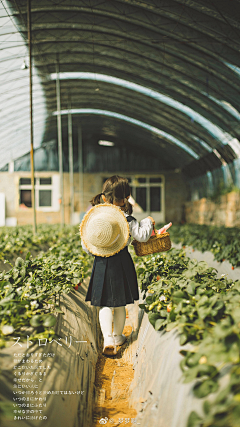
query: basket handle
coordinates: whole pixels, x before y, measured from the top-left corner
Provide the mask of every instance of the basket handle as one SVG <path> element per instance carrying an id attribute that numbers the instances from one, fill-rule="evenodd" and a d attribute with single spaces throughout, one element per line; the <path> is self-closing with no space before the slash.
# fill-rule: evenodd
<path id="1" fill-rule="evenodd" d="M 153 226 L 153 230 L 155 234 L 156 237 L 157 233 L 154 223 Z"/>

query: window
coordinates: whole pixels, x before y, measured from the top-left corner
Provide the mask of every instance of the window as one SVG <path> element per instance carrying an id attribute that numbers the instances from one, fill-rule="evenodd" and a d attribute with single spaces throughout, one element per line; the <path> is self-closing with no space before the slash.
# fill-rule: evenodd
<path id="1" fill-rule="evenodd" d="M 138 204 L 142 209 L 143 211 L 147 211 L 147 188 L 145 187 L 136 187 L 135 190 L 136 195 L 135 199 Z"/>
<path id="2" fill-rule="evenodd" d="M 150 211 L 153 212 L 157 212 L 162 210 L 161 207 L 161 187 L 154 187 L 150 186 Z"/>
<path id="3" fill-rule="evenodd" d="M 58 197 L 59 191 L 59 176 L 51 176 L 53 177 L 41 178 L 43 177 L 35 178 L 35 197 L 36 209 L 46 211 L 58 211 L 59 209 Z M 32 207 L 32 203 L 31 178 L 20 178 L 19 183 L 19 207 L 24 209 Z"/>
<path id="4" fill-rule="evenodd" d="M 134 209 L 135 213 L 149 213 L 147 214 L 156 213 L 161 214 L 159 218 L 162 218 L 158 220 L 163 220 L 164 216 L 164 176 L 139 176 L 135 175 L 127 178 L 129 182 L 131 190 L 131 194 L 136 204 L 137 204 Z M 104 177 L 103 182 L 108 178 Z"/>
<path id="5" fill-rule="evenodd" d="M 159 213 L 163 211 L 163 177 L 145 176 L 144 177 L 138 176 L 134 176 L 132 179 L 131 186 L 132 196 L 142 212 L 152 213 L 157 212 Z"/>

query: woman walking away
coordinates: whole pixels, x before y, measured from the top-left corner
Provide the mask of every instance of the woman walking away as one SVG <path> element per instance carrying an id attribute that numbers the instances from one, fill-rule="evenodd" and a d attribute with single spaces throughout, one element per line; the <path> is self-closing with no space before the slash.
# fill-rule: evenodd
<path id="1" fill-rule="evenodd" d="M 132 206 L 128 201 L 130 194 L 130 188 L 127 179 L 117 176 L 112 176 L 106 180 L 103 186 L 102 192 L 96 196 L 91 200 L 92 208 L 85 214 L 80 227 L 80 232 L 83 249 L 88 253 L 95 256 L 93 268 L 85 301 L 91 301 L 92 305 L 100 307 L 99 314 L 99 320 L 101 329 L 104 339 L 103 354 L 112 356 L 116 354 L 116 346 L 124 344 L 126 337 L 122 334 L 126 318 L 126 313 L 125 306 L 139 300 L 139 293 L 135 268 L 131 256 L 128 251 L 128 245 L 131 240 L 131 236 L 135 239 L 141 242 L 146 242 L 150 237 L 155 223 L 152 217 L 148 217 L 138 222 L 132 215 Z M 100 203 L 102 198 L 104 203 Z M 113 323 L 113 333 L 112 330 L 112 321 Z"/>

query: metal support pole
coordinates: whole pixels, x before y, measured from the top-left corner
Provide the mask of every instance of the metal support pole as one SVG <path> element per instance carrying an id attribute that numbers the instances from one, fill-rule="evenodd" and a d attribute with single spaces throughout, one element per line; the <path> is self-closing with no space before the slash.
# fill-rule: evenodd
<path id="1" fill-rule="evenodd" d="M 70 192 L 70 224 L 74 223 L 73 222 L 74 204 L 74 184 L 73 165 L 73 148 L 72 129 L 72 123 L 71 106 L 70 102 L 69 100 L 68 120 L 68 134 L 69 154 L 69 172 Z"/>
<path id="2" fill-rule="evenodd" d="M 57 117 L 58 139 L 58 150 L 59 162 L 60 184 L 60 188 L 61 210 L 61 227 L 65 226 L 64 225 L 64 194 L 63 173 L 63 166 L 62 145 L 62 138 L 61 117 L 61 110 L 60 91 L 59 70 L 59 61 L 57 56 L 56 71 L 56 84 L 57 106 L 57 113 L 58 111 Z"/>
<path id="3" fill-rule="evenodd" d="M 29 82 L 30 104 L 30 143 L 31 145 L 30 150 L 31 172 L 31 184 L 32 188 L 31 193 L 32 197 L 33 219 L 33 234 L 35 235 L 37 231 L 36 224 L 36 214 L 35 197 L 35 193 L 34 170 L 34 160 L 33 137 L 33 108 L 32 85 L 32 53 L 31 30 L 31 0 L 27 0 L 27 13 L 28 31 L 28 35 L 29 57 Z"/>
<path id="4" fill-rule="evenodd" d="M 84 193 L 83 180 L 83 159 L 82 140 L 82 130 L 80 125 L 78 128 L 78 150 L 79 170 L 79 190 L 80 210 L 80 223 L 84 215 L 84 201 L 83 197 Z"/>

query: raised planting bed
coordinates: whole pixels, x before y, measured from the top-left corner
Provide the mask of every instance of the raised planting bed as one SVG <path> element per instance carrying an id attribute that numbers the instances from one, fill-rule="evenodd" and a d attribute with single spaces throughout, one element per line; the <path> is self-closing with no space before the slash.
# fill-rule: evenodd
<path id="1" fill-rule="evenodd" d="M 150 256 L 135 260 L 138 264 L 138 274 L 144 298 L 146 298 L 140 306 L 145 312 L 143 324 L 148 330 L 142 332 L 142 340 L 135 358 L 138 364 L 135 382 L 133 386 L 133 401 L 143 405 L 139 414 L 140 425 L 204 427 L 212 426 L 221 427 L 238 427 L 240 415 L 239 397 L 240 393 L 240 356 L 240 280 L 234 281 L 225 277 L 217 278 L 217 272 L 204 261 L 198 262 L 185 256 L 184 250 L 173 249 L 167 253 Z M 145 323 L 147 317 L 151 325 Z M 148 425 L 148 419 L 153 420 Z"/>
<path id="2" fill-rule="evenodd" d="M 11 427 L 15 425 L 21 427 L 36 427 L 40 426 L 49 427 L 55 426 L 66 427 L 92 427 L 92 414 L 94 406 L 94 392 L 95 368 L 98 356 L 98 343 L 99 337 L 98 320 L 98 309 L 85 305 L 86 282 L 78 290 L 74 290 L 67 295 L 63 295 L 60 307 L 64 314 L 58 314 L 57 322 L 54 329 L 58 337 L 49 341 L 40 338 L 36 343 L 27 342 L 25 335 L 21 338 L 16 346 L 16 340 L 8 340 L 8 346 L 1 350 L 0 355 L 1 370 L 0 381 L 1 399 L 2 403 L 1 424 L 5 427 Z M 30 402 L 34 406 L 29 408 Z M 36 419 L 30 419 L 35 415 Z"/>
<path id="3" fill-rule="evenodd" d="M 204 225 L 188 224 L 183 225 L 173 225 L 170 229 L 171 240 L 175 243 L 180 243 L 183 247 L 189 246 L 202 252 L 208 251 L 212 253 L 215 261 L 222 262 L 226 260 L 231 264 L 232 269 L 240 266 L 240 253 L 239 249 L 240 233 L 240 228 L 221 227 Z"/>

